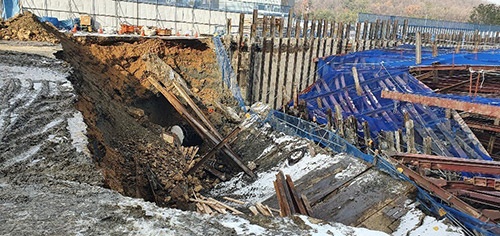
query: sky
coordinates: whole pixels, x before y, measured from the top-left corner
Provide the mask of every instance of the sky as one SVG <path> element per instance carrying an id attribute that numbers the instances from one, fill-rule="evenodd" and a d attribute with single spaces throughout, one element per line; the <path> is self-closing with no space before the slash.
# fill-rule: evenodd
<path id="1" fill-rule="evenodd" d="M 488 0 L 489 2 L 494 3 L 500 5 L 500 0 Z"/>

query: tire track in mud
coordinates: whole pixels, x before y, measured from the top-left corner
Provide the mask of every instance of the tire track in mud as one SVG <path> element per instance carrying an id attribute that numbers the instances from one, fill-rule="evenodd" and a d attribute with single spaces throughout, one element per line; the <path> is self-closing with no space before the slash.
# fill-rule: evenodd
<path id="1" fill-rule="evenodd" d="M 55 169 L 65 169 L 70 161 L 81 160 L 83 165 L 88 165 L 82 169 L 94 168 L 87 151 L 77 152 L 73 143 L 83 143 L 80 141 L 72 140 L 74 135 L 72 130 L 82 130 L 68 126 L 85 126 L 83 122 L 68 122 L 69 119 L 75 119 L 77 112 L 73 105 L 76 99 L 71 83 L 67 79 L 69 69 L 57 60 L 35 56 L 28 61 L 25 54 L 8 53 L 0 51 L 0 108 L 0 160 L 0 173 L 9 177 L 9 173 L 23 173 L 20 175 L 34 176 L 36 171 L 48 174 Z M 72 179 L 76 176 L 86 175 L 80 171 L 73 173 L 69 170 L 62 173 Z M 91 179 L 100 178 L 99 174 L 93 173 L 96 177 L 88 176 L 82 179 Z M 52 64 L 53 68 L 48 68 L 47 64 Z M 80 138 L 86 138 L 82 134 Z"/>

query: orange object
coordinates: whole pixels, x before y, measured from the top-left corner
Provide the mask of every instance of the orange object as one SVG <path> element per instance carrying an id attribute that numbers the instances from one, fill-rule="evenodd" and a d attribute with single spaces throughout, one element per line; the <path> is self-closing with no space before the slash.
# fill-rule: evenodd
<path id="1" fill-rule="evenodd" d="M 101 28 L 99 28 L 98 32 L 99 34 L 103 34 L 103 29 Z"/>
<path id="2" fill-rule="evenodd" d="M 141 30 L 141 34 L 139 35 L 144 36 L 145 36 L 145 34 L 144 30 Z"/>
<path id="3" fill-rule="evenodd" d="M 180 32 L 178 31 L 176 31 L 176 36 L 180 36 Z"/>
<path id="4" fill-rule="evenodd" d="M 76 23 L 71 31 L 72 33 L 76 33 L 77 31 L 77 25 Z"/>

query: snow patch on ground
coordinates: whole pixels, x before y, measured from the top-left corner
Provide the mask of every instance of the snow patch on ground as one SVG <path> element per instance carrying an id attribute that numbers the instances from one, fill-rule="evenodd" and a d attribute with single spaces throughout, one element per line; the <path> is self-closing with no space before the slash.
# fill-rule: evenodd
<path id="1" fill-rule="evenodd" d="M 353 235 L 364 236 L 388 236 L 388 234 L 379 231 L 375 231 L 364 228 L 359 228 L 347 226 L 339 223 L 321 224 L 322 223 L 315 224 L 311 222 L 307 216 L 299 215 L 300 219 L 307 225 L 311 228 L 308 235 L 315 236 L 322 236 L 326 235 L 339 236 L 349 236 Z"/>
<path id="2" fill-rule="evenodd" d="M 38 145 L 34 146 L 33 146 L 25 152 L 18 155 L 16 158 L 5 161 L 3 167 L 9 167 L 17 163 L 24 161 L 28 159 L 34 155 L 40 150 L 41 146 L 41 144 Z"/>
<path id="3" fill-rule="evenodd" d="M 268 233 L 266 229 L 260 226 L 252 224 L 248 220 L 230 215 L 226 215 L 218 222 L 221 224 L 226 227 L 234 229 L 238 235 L 263 235 Z"/>
<path id="4" fill-rule="evenodd" d="M 248 183 L 242 178 L 243 174 L 242 173 L 228 181 L 220 184 L 211 191 L 211 194 L 220 196 L 223 195 L 234 195 L 238 196 L 238 199 L 251 203 L 261 202 L 272 196 L 275 192 L 273 182 L 276 178 L 276 174 L 281 170 L 285 175 L 288 174 L 293 180 L 297 180 L 314 170 L 321 170 L 339 162 L 340 158 L 337 156 L 333 157 L 329 155 L 319 154 L 315 156 L 311 156 L 310 153 L 305 153 L 298 163 L 293 164 L 289 164 L 288 160 L 285 160 L 269 170 L 264 172 L 256 173 L 258 177 L 254 182 Z M 275 139 L 275 141 L 280 143 L 289 142 L 286 148 L 299 147 L 304 144 L 303 140 L 290 136 L 285 136 Z M 266 149 L 260 156 L 261 157 L 271 150 Z"/>
<path id="5" fill-rule="evenodd" d="M 44 81 L 57 82 L 70 82 L 66 79 L 67 75 L 48 68 L 29 67 L 25 66 L 17 66 L 1 65 L 0 63 L 0 70 L 5 72 L 9 72 L 9 74 L 13 75 L 23 81 L 23 84 L 30 80 Z"/>
<path id="6" fill-rule="evenodd" d="M 68 124 L 67 128 L 70 133 L 70 134 L 72 141 L 73 146 L 76 148 L 78 152 L 84 153 L 90 156 L 90 152 L 87 147 L 88 143 L 88 140 L 86 134 L 87 125 L 84 123 L 83 116 L 80 112 L 75 112 L 72 117 L 71 117 L 67 119 L 68 123 Z"/>
<path id="7" fill-rule="evenodd" d="M 460 228 L 445 224 L 444 221 L 446 220 L 438 220 L 435 218 L 430 216 L 426 216 L 422 211 L 417 208 L 415 203 L 410 204 L 408 201 L 406 204 L 408 208 L 412 208 L 406 214 L 400 218 L 401 222 L 399 226 L 393 234 L 395 236 L 409 236 L 428 235 L 451 236 L 460 236 L 464 234 Z"/>
<path id="8" fill-rule="evenodd" d="M 359 161 L 355 161 L 355 162 L 348 163 L 350 164 L 345 169 L 335 175 L 335 178 L 338 179 L 347 179 L 353 177 L 357 174 L 366 169 L 367 167 L 366 165 Z"/>

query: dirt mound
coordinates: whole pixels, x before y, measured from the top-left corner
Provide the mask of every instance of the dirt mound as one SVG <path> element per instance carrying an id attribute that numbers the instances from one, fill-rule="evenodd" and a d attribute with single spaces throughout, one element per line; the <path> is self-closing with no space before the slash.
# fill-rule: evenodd
<path id="1" fill-rule="evenodd" d="M 59 43 L 59 40 L 52 34 L 47 31 L 44 25 L 38 20 L 37 16 L 30 12 L 26 11 L 24 13 L 17 16 L 9 20 L 5 21 L 0 21 L 0 39 L 9 40 L 34 41 L 46 42 L 55 43 Z"/>

